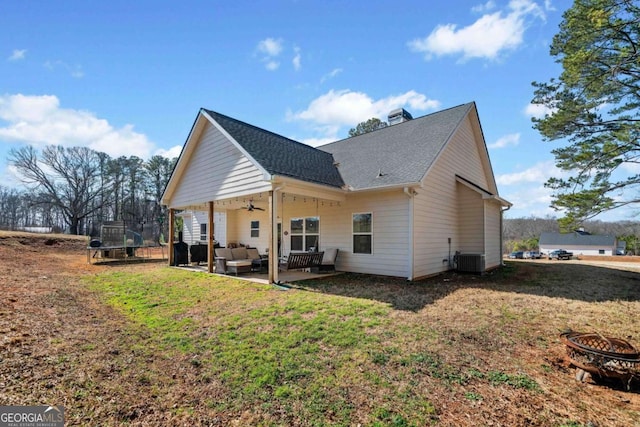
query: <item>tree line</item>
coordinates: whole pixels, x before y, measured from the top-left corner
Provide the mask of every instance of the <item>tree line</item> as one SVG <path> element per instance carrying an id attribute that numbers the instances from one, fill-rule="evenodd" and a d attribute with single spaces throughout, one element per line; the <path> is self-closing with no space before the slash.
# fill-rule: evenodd
<path id="1" fill-rule="evenodd" d="M 83 235 L 99 236 L 100 226 L 106 221 L 123 221 L 128 229 L 141 233 L 146 239 L 158 242 L 161 236 L 167 233 L 166 208 L 161 205 L 160 200 L 177 159 L 170 159 L 157 155 L 145 160 L 135 156 L 114 158 L 86 147 L 67 147 L 51 145 L 39 151 L 31 145 L 11 150 L 8 159 L 25 185 L 24 189 L 10 188 L 0 185 L 0 228 L 14 230 L 36 226 L 50 228 L 54 231 Z"/>

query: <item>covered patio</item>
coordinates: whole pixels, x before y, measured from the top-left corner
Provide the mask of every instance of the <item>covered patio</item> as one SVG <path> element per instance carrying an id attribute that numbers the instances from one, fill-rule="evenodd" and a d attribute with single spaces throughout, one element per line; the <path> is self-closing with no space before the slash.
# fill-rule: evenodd
<path id="1" fill-rule="evenodd" d="M 201 204 L 169 208 L 169 235 L 174 236 L 178 234 L 174 228 L 176 215 L 181 215 L 193 222 L 186 238 L 189 248 L 196 243 L 203 249 L 203 257 L 199 260 L 202 265 L 193 266 L 193 258 L 186 263 L 176 259 L 175 247 L 179 242 L 172 239 L 169 243 L 169 265 L 187 265 L 198 270 L 216 273 L 216 249 L 242 246 L 257 249 L 264 259 L 262 273 L 240 273 L 237 277 L 243 279 L 250 278 L 268 283 L 274 283 L 301 280 L 317 277 L 326 277 L 328 273 L 316 274 L 300 271 L 282 271 L 280 265 L 292 251 L 323 251 L 331 245 L 332 241 L 328 227 L 321 224 L 321 217 L 328 218 L 338 213 L 345 198 L 341 191 L 327 191 L 321 188 L 304 188 L 293 182 L 284 179 L 276 183 L 268 183 L 276 189 L 215 200 Z M 180 212 L 189 211 L 188 216 Z M 186 222 L 182 227 L 187 228 Z"/>

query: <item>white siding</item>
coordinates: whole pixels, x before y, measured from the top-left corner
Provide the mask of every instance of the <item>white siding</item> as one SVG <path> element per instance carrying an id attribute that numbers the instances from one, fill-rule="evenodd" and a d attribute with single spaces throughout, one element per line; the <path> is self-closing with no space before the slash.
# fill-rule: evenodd
<path id="1" fill-rule="evenodd" d="M 283 232 L 287 232 L 282 241 L 282 254 L 287 255 L 290 250 L 290 218 L 318 216 L 320 220 L 320 235 L 319 250 L 334 247 L 340 249 L 336 265 L 337 270 L 344 271 L 404 277 L 409 277 L 409 267 L 408 204 L 408 197 L 400 190 L 385 192 L 358 194 L 352 194 L 346 202 L 321 201 L 310 198 L 296 197 L 295 201 L 287 197 L 281 206 L 277 216 L 282 219 Z M 373 254 L 354 254 L 352 246 L 352 214 L 370 211 L 373 215 Z"/>
<path id="2" fill-rule="evenodd" d="M 170 204 L 174 207 L 185 206 L 192 206 L 227 197 L 270 190 L 270 183 L 264 181 L 262 172 L 248 159 L 220 132 L 212 124 L 207 124 L 196 145 L 179 183 L 178 183 Z"/>
<path id="3" fill-rule="evenodd" d="M 462 184 L 458 183 L 457 185 L 459 214 L 460 244 L 459 249 L 461 253 L 470 253 L 485 254 L 485 217 L 484 204 L 481 194 L 469 188 Z"/>
<path id="4" fill-rule="evenodd" d="M 228 228 L 227 243 L 235 243 L 258 248 L 260 253 L 264 253 L 269 244 L 268 240 L 269 232 L 269 220 L 267 211 L 254 210 L 250 212 L 246 210 L 240 209 L 238 210 L 232 210 L 228 211 Z M 259 221 L 259 237 L 251 237 L 251 221 Z"/>
<path id="5" fill-rule="evenodd" d="M 480 153 L 479 149 L 484 147 L 476 141 L 471 122 L 468 116 L 461 124 L 456 132 L 452 137 L 443 154 L 443 156 L 452 168 L 449 173 L 459 175 L 468 180 L 485 189 L 489 189 L 490 184 L 481 161 L 481 157 L 487 155 L 484 153 Z"/>
<path id="6" fill-rule="evenodd" d="M 208 224 L 208 213 L 203 211 L 190 211 L 179 214 L 183 219 L 183 239 L 185 243 L 191 245 L 197 242 L 207 243 L 206 239 L 204 240 L 200 239 L 200 224 Z M 221 245 L 225 246 L 226 236 L 226 212 L 214 212 L 214 237 Z"/>
<path id="7" fill-rule="evenodd" d="M 482 162 L 478 144 L 483 145 L 476 142 L 471 120 L 467 116 L 426 176 L 423 189 L 417 189 L 418 194 L 414 200 L 414 233 L 415 237 L 414 252 L 414 277 L 418 278 L 439 273 L 451 268 L 452 258 L 456 251 L 466 252 L 485 253 L 485 232 L 483 204 L 480 194 L 456 182 L 456 174 L 485 189 L 489 188 L 489 182 Z M 495 216 L 496 211 L 487 213 Z M 499 217 L 491 220 L 499 222 Z"/>
<path id="8" fill-rule="evenodd" d="M 189 212 L 184 212 L 178 215 L 183 218 L 183 224 L 182 237 L 183 241 L 190 245 L 193 241 L 193 214 L 190 210 Z"/>

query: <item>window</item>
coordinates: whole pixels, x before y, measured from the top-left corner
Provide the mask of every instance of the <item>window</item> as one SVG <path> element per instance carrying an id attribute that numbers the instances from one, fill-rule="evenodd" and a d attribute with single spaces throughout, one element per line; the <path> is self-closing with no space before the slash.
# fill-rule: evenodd
<path id="1" fill-rule="evenodd" d="M 604 255 L 605 254 L 605 250 L 604 249 L 600 249 L 599 252 L 600 255 Z"/>
<path id="2" fill-rule="evenodd" d="M 207 224 L 205 223 L 201 224 L 200 225 L 200 241 L 208 241 L 207 236 Z"/>
<path id="3" fill-rule="evenodd" d="M 251 229 L 250 234 L 252 238 L 255 237 L 259 237 L 259 221 L 251 221 Z"/>
<path id="4" fill-rule="evenodd" d="M 291 250 L 296 251 L 306 251 L 313 250 L 317 251 L 319 244 L 319 217 L 309 217 L 307 218 L 292 218 L 290 222 L 291 236 Z"/>
<path id="5" fill-rule="evenodd" d="M 357 213 L 353 215 L 353 254 L 372 254 L 372 213 Z"/>

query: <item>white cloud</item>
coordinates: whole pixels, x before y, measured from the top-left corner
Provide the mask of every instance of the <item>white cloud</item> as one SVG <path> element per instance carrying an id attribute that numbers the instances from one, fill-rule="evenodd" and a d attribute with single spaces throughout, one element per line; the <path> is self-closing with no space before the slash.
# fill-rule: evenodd
<path id="1" fill-rule="evenodd" d="M 343 72 L 343 69 L 341 68 L 335 68 L 330 72 L 324 75 L 321 79 L 321 83 L 323 83 L 327 80 L 331 79 L 335 77 L 339 74 Z"/>
<path id="2" fill-rule="evenodd" d="M 475 13 L 482 13 L 491 10 L 493 10 L 496 6 L 495 2 L 491 0 L 490 0 L 486 2 L 486 3 L 474 6 L 471 10 Z"/>
<path id="3" fill-rule="evenodd" d="M 294 46 L 294 52 L 295 54 L 292 63 L 295 71 L 299 71 L 301 68 L 301 57 L 300 48 L 296 46 L 295 48 Z"/>
<path id="4" fill-rule="evenodd" d="M 263 40 L 258 43 L 258 51 L 268 56 L 273 57 L 278 56 L 281 52 L 283 48 L 282 39 L 267 38 Z"/>
<path id="5" fill-rule="evenodd" d="M 61 68 L 69 73 L 72 77 L 76 78 L 80 78 L 84 77 L 84 72 L 79 64 L 74 66 L 70 65 L 65 62 L 58 60 L 54 61 L 47 61 L 44 63 L 44 67 L 52 71 L 57 70 L 55 69 Z"/>
<path id="6" fill-rule="evenodd" d="M 40 147 L 48 145 L 83 146 L 106 153 L 113 157 L 124 156 L 137 156 L 143 158 L 148 158 L 155 148 L 154 144 L 143 134 L 134 131 L 133 125 L 126 125 L 120 128 L 114 128 L 107 120 L 98 118 L 94 113 L 86 111 L 61 108 L 59 99 L 54 95 L 31 96 L 16 94 L 14 95 L 0 95 L 0 143 L 13 141 Z"/>
<path id="7" fill-rule="evenodd" d="M 493 143 L 488 145 L 488 148 L 493 149 L 506 148 L 504 147 L 517 146 L 520 141 L 520 133 L 516 133 L 514 134 L 508 134 L 500 138 Z"/>
<path id="8" fill-rule="evenodd" d="M 271 61 L 266 61 L 266 63 L 265 68 L 270 71 L 274 71 L 278 69 L 280 64 L 279 62 L 274 60 L 269 60 Z"/>
<path id="9" fill-rule="evenodd" d="M 303 143 L 313 147 L 317 147 L 331 143 L 336 141 L 338 139 L 335 137 L 328 137 L 326 138 L 314 138 L 300 139 L 299 141 Z"/>
<path id="10" fill-rule="evenodd" d="M 536 216 L 535 217 L 557 216 L 562 214 L 551 207 L 553 190 L 544 186 L 544 184 L 551 176 L 560 177 L 566 177 L 568 173 L 558 169 L 551 160 L 538 163 L 527 169 L 522 171 L 505 174 L 496 175 L 496 181 L 499 187 L 506 188 L 506 191 L 501 191 L 500 196 L 513 203 L 513 207 L 505 215 L 511 218 Z"/>
<path id="11" fill-rule="evenodd" d="M 364 93 L 347 90 L 331 91 L 313 100 L 307 109 L 292 115 L 291 119 L 311 121 L 323 125 L 333 125 L 337 126 L 350 125 L 355 125 L 372 117 L 376 117 L 386 120 L 387 114 L 393 109 L 406 106 L 414 110 L 425 110 L 438 108 L 440 103 L 412 90 L 402 94 L 374 100 Z"/>
<path id="12" fill-rule="evenodd" d="M 455 24 L 446 24 L 437 26 L 427 37 L 415 39 L 407 43 L 411 51 L 425 54 L 425 59 L 430 59 L 434 56 L 453 55 L 461 55 L 463 61 L 473 58 L 497 59 L 505 51 L 512 50 L 523 44 L 523 35 L 528 25 L 527 20 L 535 18 L 545 19 L 543 10 L 537 3 L 530 0 L 511 0 L 508 6 L 508 14 L 501 11 L 481 16 L 478 20 L 466 27 L 460 28 Z"/>
<path id="13" fill-rule="evenodd" d="M 523 171 L 506 174 L 501 174 L 496 176 L 496 181 L 498 185 L 510 186 L 511 185 L 520 185 L 524 183 L 538 183 L 543 184 L 552 176 L 558 177 L 566 175 L 566 174 L 556 167 L 553 162 L 548 161 L 535 164 L 535 165 Z"/>
<path id="14" fill-rule="evenodd" d="M 181 153 L 183 146 L 179 145 L 172 147 L 168 150 L 160 148 L 155 151 L 154 155 L 159 155 L 163 157 L 171 159 L 179 156 Z"/>
<path id="15" fill-rule="evenodd" d="M 304 121 L 311 124 L 317 132 L 322 135 L 318 138 L 309 140 L 314 144 L 318 141 L 336 140 L 341 129 L 345 127 L 352 127 L 373 117 L 386 121 L 388 113 L 395 108 L 405 107 L 412 111 L 419 111 L 434 110 L 440 107 L 440 101 L 429 99 L 424 95 L 412 90 L 402 94 L 390 96 L 375 101 L 365 93 L 347 90 L 331 91 L 313 100 L 306 109 L 295 113 L 291 112 L 287 114 L 289 120 L 295 120 Z"/>
<path id="16" fill-rule="evenodd" d="M 530 185 L 525 188 L 520 188 L 515 191 L 504 193 L 501 192 L 501 196 L 513 204 L 512 208 L 505 213 L 505 217 L 511 218 L 528 217 L 538 217 L 542 218 L 550 216 L 552 217 L 561 216 L 561 213 L 550 207 L 552 200 L 552 190 L 540 185 L 536 186 Z"/>
<path id="17" fill-rule="evenodd" d="M 25 49 L 17 49 L 13 50 L 12 55 L 7 59 L 10 61 L 16 61 L 25 59 L 27 50 Z"/>
<path id="18" fill-rule="evenodd" d="M 278 69 L 280 64 L 281 63 L 275 59 L 279 56 L 283 49 L 283 43 L 282 39 L 269 38 L 259 41 L 257 46 L 257 50 L 261 55 L 261 59 L 265 64 L 265 68 L 270 71 L 274 71 Z"/>
<path id="19" fill-rule="evenodd" d="M 551 115 L 556 111 L 550 108 L 549 108 L 542 104 L 528 104 L 524 110 L 524 114 L 530 117 L 540 118 L 539 119 L 543 118 L 547 115 Z"/>

